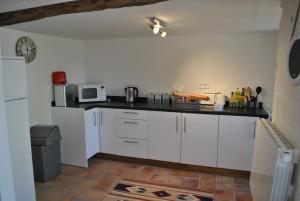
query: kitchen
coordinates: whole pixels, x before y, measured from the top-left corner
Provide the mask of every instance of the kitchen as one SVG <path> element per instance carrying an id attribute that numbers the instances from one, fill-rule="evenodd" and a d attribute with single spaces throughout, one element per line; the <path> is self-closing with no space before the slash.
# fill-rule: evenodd
<path id="1" fill-rule="evenodd" d="M 113 97 L 125 96 L 124 88 L 131 84 L 138 87 L 140 97 L 147 101 L 149 93 L 171 93 L 176 91 L 201 93 L 205 90 L 209 92 L 221 92 L 230 98 L 231 92 L 250 86 L 255 93 L 256 87 L 263 86 L 262 96 L 266 112 L 253 117 L 267 117 L 271 110 L 273 119 L 286 135 L 291 143 L 297 148 L 297 135 L 291 134 L 296 127 L 288 128 L 279 114 L 288 112 L 281 107 L 285 100 L 291 114 L 290 123 L 297 120 L 297 110 L 292 107 L 293 103 L 285 99 L 283 94 L 291 93 L 289 81 L 285 80 L 286 84 L 281 84 L 285 70 L 280 68 L 280 74 L 276 73 L 279 56 L 284 54 L 276 51 L 279 45 L 287 49 L 287 36 L 280 32 L 282 26 L 291 31 L 294 27 L 285 19 L 285 24 L 278 25 L 283 11 L 295 16 L 296 11 L 290 10 L 297 4 L 289 3 L 281 5 L 280 1 L 244 2 L 231 1 L 225 3 L 219 2 L 199 4 L 198 0 L 187 3 L 183 1 L 173 1 L 139 7 L 105 10 L 90 14 L 84 13 L 51 17 L 40 20 L 8 26 L 0 29 L 0 36 L 2 55 L 15 56 L 15 43 L 22 36 L 29 36 L 37 45 L 37 55 L 33 62 L 26 64 L 26 68 L 30 126 L 41 124 L 59 124 L 55 118 L 58 112 L 66 108 L 50 107 L 53 100 L 51 76 L 54 71 L 66 71 L 68 83 L 105 83 L 108 97 L 111 101 L 107 103 L 99 103 L 99 107 L 93 108 L 100 114 L 107 113 L 112 123 L 110 129 L 115 129 L 117 139 L 122 139 L 124 132 L 118 132 L 124 119 L 137 122 L 144 127 L 137 134 L 148 133 L 137 139 L 145 143 L 143 151 L 118 151 L 118 147 L 112 152 L 125 153 L 133 157 L 143 153 L 143 158 L 171 162 L 180 162 L 185 157 L 187 164 L 217 167 L 217 159 L 223 152 L 218 145 L 222 141 L 230 147 L 229 138 L 220 136 L 220 131 L 230 132 L 230 122 L 227 118 L 231 116 L 218 112 L 213 116 L 214 108 L 210 107 L 205 113 L 205 107 L 200 106 L 201 114 L 193 114 L 189 110 L 199 106 L 192 105 L 182 109 L 174 103 L 158 114 L 157 106 L 145 107 L 142 102 L 139 108 L 129 108 L 125 102 L 114 108 L 105 105 L 113 104 Z M 165 39 L 153 34 L 149 26 L 150 22 L 146 17 L 155 16 L 158 11 L 157 16 L 167 22 Z M 188 143 L 209 140 L 214 144 L 204 143 L 200 146 L 188 144 L 184 149 L 184 121 L 189 125 L 190 119 L 195 120 L 195 126 L 188 127 L 187 131 L 196 138 Z M 222 168 L 249 171 L 251 166 L 234 168 L 230 157 L 225 154 Z M 79 123 L 73 123 L 82 129 L 84 125 L 83 115 L 85 111 L 81 108 L 77 108 L 75 117 L 79 119 Z M 233 138 L 245 153 L 249 152 L 238 137 L 244 128 L 241 123 L 241 130 Z M 204 139 L 198 139 L 199 135 L 193 135 L 200 129 L 210 131 Z M 138 112 L 138 118 L 124 117 L 122 113 L 131 111 Z M 206 162 L 192 161 L 196 149 L 200 158 L 207 158 Z M 254 122 L 250 120 L 248 137 L 253 134 Z M 108 142 L 100 145 L 108 150 L 113 147 Z M 157 139 L 162 141 L 160 146 L 151 149 L 151 144 L 157 144 Z M 65 137 L 63 125 L 60 125 L 63 145 Z M 240 110 L 236 109 L 235 113 L 237 120 L 241 120 Z M 242 158 L 247 163 L 251 162 L 252 155 Z M 73 157 L 65 157 L 62 145 L 62 161 Z M 225 147 L 229 155 L 238 153 Z M 153 134 L 165 133 L 163 139 Z M 77 146 L 71 153 L 75 154 L 81 147 Z M 285 37 L 282 43 L 278 43 L 278 37 Z M 175 139 L 171 135 L 177 133 L 179 137 Z M 226 15 L 228 22 L 221 20 Z M 168 120 L 171 121 L 163 125 L 159 124 Z M 210 24 L 216 23 L 217 27 L 211 27 Z M 235 18 L 241 19 L 243 26 Z M 209 23 L 202 19 L 212 19 Z M 243 161 L 236 164 L 243 166 Z M 209 116 L 212 120 L 204 120 Z M 82 162 L 87 163 L 86 157 Z M 96 24 L 90 28 L 89 24 Z M 174 147 L 172 143 L 179 144 Z M 74 129 L 78 133 L 84 133 Z"/>

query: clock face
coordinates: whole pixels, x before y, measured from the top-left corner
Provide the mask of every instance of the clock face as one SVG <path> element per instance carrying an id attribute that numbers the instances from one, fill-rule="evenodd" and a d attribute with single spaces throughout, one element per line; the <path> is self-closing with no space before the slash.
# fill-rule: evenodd
<path id="1" fill-rule="evenodd" d="M 16 52 L 17 56 L 21 56 L 25 57 L 26 64 L 31 62 L 35 59 L 37 51 L 37 50 L 36 46 L 34 42 L 31 38 L 24 36 L 20 38 L 19 38 L 16 44 Z"/>

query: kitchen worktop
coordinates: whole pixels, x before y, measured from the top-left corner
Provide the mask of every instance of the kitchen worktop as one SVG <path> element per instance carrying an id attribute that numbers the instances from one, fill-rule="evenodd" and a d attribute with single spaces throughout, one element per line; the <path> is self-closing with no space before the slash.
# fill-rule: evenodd
<path id="1" fill-rule="evenodd" d="M 161 105 L 152 105 L 145 102 L 128 103 L 123 101 L 112 101 L 108 102 L 99 102 L 87 103 L 75 104 L 69 107 L 79 108 L 83 108 L 87 110 L 95 108 L 106 108 L 125 109 L 142 110 L 157 111 L 176 112 L 189 113 L 210 114 L 223 115 L 246 116 L 259 117 L 264 118 L 268 118 L 268 113 L 264 109 L 246 108 L 237 108 L 225 107 L 223 111 L 214 111 L 214 108 L 211 106 L 207 106 L 196 104 L 187 104 L 179 103 L 181 104 Z"/>

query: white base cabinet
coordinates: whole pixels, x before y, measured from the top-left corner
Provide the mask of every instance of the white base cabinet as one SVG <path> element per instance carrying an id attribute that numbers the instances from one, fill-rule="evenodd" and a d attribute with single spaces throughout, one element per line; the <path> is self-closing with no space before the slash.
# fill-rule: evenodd
<path id="1" fill-rule="evenodd" d="M 61 131 L 62 136 L 61 149 L 62 163 L 84 167 L 88 166 L 87 159 L 99 152 L 124 156 L 173 162 L 187 164 L 249 171 L 251 168 L 252 156 L 255 133 L 255 123 L 258 118 L 254 117 L 184 113 L 122 109 L 100 108 L 96 108 L 86 111 L 81 108 L 74 108 L 52 107 L 52 114 L 53 123 L 58 125 Z"/>
<path id="2" fill-rule="evenodd" d="M 180 162 L 181 132 L 181 113 L 163 112 L 150 111 L 147 112 L 148 126 L 148 158 L 150 159 L 175 162 Z"/>
<path id="3" fill-rule="evenodd" d="M 87 159 L 99 152 L 100 152 L 100 135 L 99 112 L 98 108 L 93 109 L 85 111 L 83 108 L 79 108 L 52 107 L 52 123 L 59 126 L 62 137 L 61 144 L 61 159 L 63 164 L 65 164 L 83 167 L 88 167 L 88 163 Z"/>
<path id="4" fill-rule="evenodd" d="M 118 141 L 117 148 L 117 154 L 123 156 L 133 157 L 138 158 L 147 158 L 147 140 L 142 140 L 126 138 L 118 138 L 117 141 Z"/>
<path id="5" fill-rule="evenodd" d="M 86 157 L 87 159 L 95 155 L 95 154 L 100 152 L 100 114 L 98 109 L 96 108 L 84 112 L 85 123 L 84 125 L 85 129 L 86 147 Z"/>
<path id="6" fill-rule="evenodd" d="M 252 157 L 255 138 L 255 125 L 257 118 L 255 117 L 228 116 L 222 116 L 221 114 L 219 121 L 219 130 L 218 153 L 218 168 L 224 168 L 249 171 L 251 170 Z"/>
<path id="7" fill-rule="evenodd" d="M 119 155 L 140 158 L 148 158 L 148 145 L 147 138 L 148 140 L 147 127 L 148 122 L 146 116 L 146 111 L 138 110 L 128 110 L 119 109 L 117 112 L 117 122 L 115 126 L 117 127 L 117 154 Z"/>
<path id="8" fill-rule="evenodd" d="M 100 139 L 101 145 L 101 153 L 113 154 L 117 154 L 117 147 L 116 128 L 116 123 L 117 111 L 116 109 L 104 108 L 99 108 L 100 114 L 100 135 L 101 141 Z"/>
<path id="9" fill-rule="evenodd" d="M 216 167 L 217 162 L 218 130 L 218 115 L 196 114 L 188 114 L 182 113 L 182 129 L 181 152 L 181 162 L 185 164 L 201 165 L 202 166 Z"/>

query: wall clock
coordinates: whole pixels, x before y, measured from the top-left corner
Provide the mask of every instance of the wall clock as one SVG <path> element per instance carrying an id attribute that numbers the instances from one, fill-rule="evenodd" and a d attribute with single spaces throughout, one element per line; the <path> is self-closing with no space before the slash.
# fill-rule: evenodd
<path id="1" fill-rule="evenodd" d="M 20 38 L 19 38 L 16 44 L 16 54 L 17 56 L 21 56 L 25 57 L 25 62 L 28 63 L 32 62 L 35 58 L 37 53 L 37 49 L 35 44 L 33 40 L 30 37 L 24 36 Z"/>

